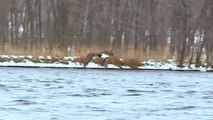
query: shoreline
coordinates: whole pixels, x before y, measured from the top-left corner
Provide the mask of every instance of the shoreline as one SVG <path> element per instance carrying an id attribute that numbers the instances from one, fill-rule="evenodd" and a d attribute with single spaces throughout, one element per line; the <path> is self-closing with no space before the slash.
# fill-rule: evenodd
<path id="1" fill-rule="evenodd" d="M 63 57 L 60 59 L 55 60 L 55 58 L 50 56 L 38 56 L 37 55 L 36 60 L 39 61 L 38 63 L 33 61 L 33 58 L 35 58 L 35 56 L 24 56 L 6 55 L 0 55 L 0 68 L 4 67 L 23 68 L 45 68 L 64 69 L 81 69 L 106 70 L 115 70 L 142 71 L 178 71 L 185 72 L 189 71 L 196 72 L 213 72 L 213 69 L 211 68 L 199 67 L 201 68 L 196 68 L 194 64 L 193 63 L 189 69 L 188 64 L 184 64 L 185 67 L 181 68 L 177 66 L 177 64 L 174 60 L 168 59 L 167 62 L 156 61 L 152 60 L 142 61 L 140 62 L 144 65 L 138 67 L 138 69 L 133 69 L 128 66 L 121 66 L 124 68 L 120 68 L 112 64 L 108 64 L 107 68 L 104 67 L 97 64 L 93 62 L 90 62 L 87 67 L 83 67 L 82 63 L 78 62 L 73 62 L 73 61 L 77 56 L 71 56 Z M 44 57 L 46 61 L 44 61 Z"/>
<path id="2" fill-rule="evenodd" d="M 56 67 L 52 66 L 54 67 L 50 67 L 34 66 L 9 66 L 5 65 L 5 66 L 0 65 L 0 68 L 37 68 L 52 69 L 75 69 L 90 70 L 109 70 L 124 71 L 171 71 L 186 72 L 213 72 L 213 70 L 207 70 L 191 69 L 186 70 L 188 69 L 164 69 L 156 68 L 158 69 L 147 68 L 133 69 L 125 68 L 121 69 L 117 68 L 94 68 L 96 67 L 92 68 L 78 67 Z"/>

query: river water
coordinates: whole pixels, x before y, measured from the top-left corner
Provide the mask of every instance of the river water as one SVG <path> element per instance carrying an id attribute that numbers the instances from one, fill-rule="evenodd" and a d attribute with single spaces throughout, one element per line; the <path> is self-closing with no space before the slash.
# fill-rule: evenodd
<path id="1" fill-rule="evenodd" d="M 69 69 L 27 68 L 0 68 L 0 120 L 213 120 L 213 73 L 201 72 L 183 72 L 149 71 L 132 71 L 110 70 L 91 70 Z"/>

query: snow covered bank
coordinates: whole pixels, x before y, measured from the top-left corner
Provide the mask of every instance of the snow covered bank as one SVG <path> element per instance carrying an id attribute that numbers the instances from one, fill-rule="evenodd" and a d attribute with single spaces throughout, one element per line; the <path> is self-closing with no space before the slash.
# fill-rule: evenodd
<path id="1" fill-rule="evenodd" d="M 35 68 L 39 67 L 48 68 L 76 68 L 83 69 L 86 67 L 83 67 L 82 63 L 77 62 L 73 62 L 73 60 L 77 57 L 70 57 L 56 58 L 49 56 L 37 56 L 39 57 L 31 56 L 23 56 L 5 55 L 0 55 L 0 67 L 31 67 Z M 176 62 L 172 60 L 168 60 L 167 62 L 162 62 L 151 60 L 149 60 L 147 61 L 140 62 L 142 63 L 142 66 L 139 67 L 139 70 L 165 70 L 184 71 L 213 71 L 213 69 L 209 68 L 207 69 L 203 67 L 197 68 L 193 65 L 189 68 L 187 64 L 184 64 L 185 67 L 182 68 L 178 67 Z M 97 64 L 90 62 L 86 68 L 95 69 L 120 69 L 120 68 L 112 64 L 109 64 L 106 68 Z M 123 66 L 122 65 L 123 69 L 131 70 L 132 69 L 128 66 Z"/>

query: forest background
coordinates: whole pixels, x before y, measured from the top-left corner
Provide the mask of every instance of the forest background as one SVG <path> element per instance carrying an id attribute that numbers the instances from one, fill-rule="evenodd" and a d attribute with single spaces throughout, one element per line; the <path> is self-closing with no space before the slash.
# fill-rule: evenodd
<path id="1" fill-rule="evenodd" d="M 196 63 L 196 66 L 200 66 L 203 62 L 209 66 L 213 65 L 213 0 L 0 0 L 0 54 L 27 55 L 57 55 L 61 56 L 68 55 L 84 55 L 90 52 L 106 50 L 112 49 L 115 54 L 121 58 L 128 57 L 144 60 L 151 59 L 159 60 L 174 59 L 179 62 L 180 67 L 185 62 L 192 63 Z"/>

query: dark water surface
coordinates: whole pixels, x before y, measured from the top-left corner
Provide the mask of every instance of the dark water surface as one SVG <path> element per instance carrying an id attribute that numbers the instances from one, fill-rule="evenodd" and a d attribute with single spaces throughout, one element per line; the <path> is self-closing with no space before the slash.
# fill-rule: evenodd
<path id="1" fill-rule="evenodd" d="M 177 72 L 155 71 L 128 71 L 106 70 L 85 70 L 67 69 L 23 68 L 0 68 L 0 120 L 213 120 L 213 73 L 197 72 Z"/>

